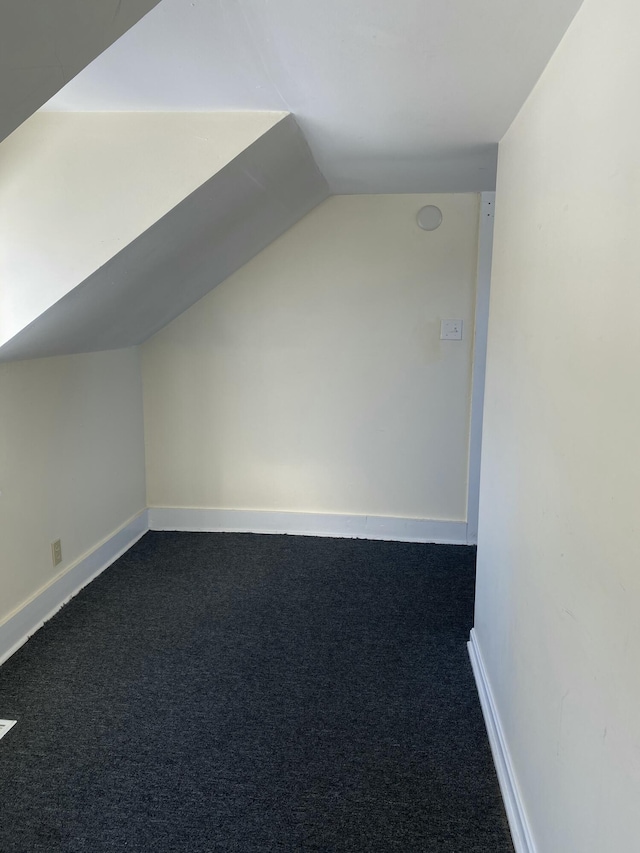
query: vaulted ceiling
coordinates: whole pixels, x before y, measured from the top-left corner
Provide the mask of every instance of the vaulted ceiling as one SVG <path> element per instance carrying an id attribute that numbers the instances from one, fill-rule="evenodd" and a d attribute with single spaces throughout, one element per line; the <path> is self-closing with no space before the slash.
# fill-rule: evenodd
<path id="1" fill-rule="evenodd" d="M 21 299 L 36 279 L 43 298 L 38 307 L 32 299 L 21 305 L 21 318 L 8 336 L 0 337 L 0 361 L 120 348 L 140 344 L 189 307 L 274 240 L 330 194 L 293 116 L 280 114 L 251 133 L 251 125 L 239 135 L 237 114 L 224 114 L 215 122 L 199 121 L 198 132 L 209 133 L 214 141 L 230 131 L 236 151 L 226 142 L 228 153 L 220 164 L 215 157 L 200 157 L 201 184 L 190 192 L 195 172 L 173 175 L 170 195 L 144 207 L 129 221 L 126 236 L 122 237 L 122 225 L 103 213 L 97 229 L 92 215 L 82 233 L 86 251 L 81 268 L 73 262 L 73 244 L 68 226 L 54 232 L 37 269 L 24 279 L 16 297 Z M 133 204 L 122 188 L 112 189 L 110 179 L 105 191 L 103 180 L 88 189 L 91 197 L 100 192 L 100 207 Z M 135 135 L 152 143 L 158 126 L 167 133 L 166 117 L 150 114 Z M 137 190 L 152 194 L 154 181 L 161 182 L 166 169 L 161 157 L 141 180 Z M 12 260 L 15 280 L 28 262 L 29 246 L 25 245 L 21 264 L 16 256 Z M 53 207 L 62 213 L 63 227 L 68 223 L 68 206 L 56 196 Z M 42 283 L 64 263 L 64 275 L 43 289 Z M 185 141 L 173 140 L 177 157 L 189 153 Z M 110 116 L 97 130 L 103 137 L 110 132 Z M 265 114 L 252 113 L 247 118 L 259 118 Z M 82 205 L 79 214 L 87 216 Z"/>
<path id="2" fill-rule="evenodd" d="M 287 110 L 294 114 L 333 193 L 470 191 L 494 189 L 497 145 L 536 81 L 582 0 L 241 0 L 164 0 L 52 100 L 48 108 L 79 110 Z"/>
<path id="3" fill-rule="evenodd" d="M 158 0 L 55 0 L 4 0 L 0 6 L 0 141 L 7 136 L 89 63 L 157 4 Z"/>
<path id="4" fill-rule="evenodd" d="M 0 361 L 139 344 L 252 257 L 330 193 L 466 192 L 494 189 L 498 143 L 537 80 L 582 0 L 326 0 L 320 4 L 291 0 L 160 0 L 9 0 L 0 6 L 0 139 L 11 133 L 0 145 Z M 235 112 L 237 129 L 226 136 L 209 127 L 200 132 L 193 114 L 221 118 Z M 130 113 L 142 133 L 126 131 L 122 113 Z M 234 142 L 216 154 L 215 146 L 223 137 Z M 238 112 L 257 128 L 248 135 Z M 41 112 L 13 131 L 43 104 Z M 92 173 L 102 176 L 93 190 Z"/>

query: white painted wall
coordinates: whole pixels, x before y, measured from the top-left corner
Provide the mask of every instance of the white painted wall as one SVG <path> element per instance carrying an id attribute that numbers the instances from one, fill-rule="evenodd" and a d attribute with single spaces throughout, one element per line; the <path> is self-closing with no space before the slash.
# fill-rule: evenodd
<path id="1" fill-rule="evenodd" d="M 639 849 L 640 759 L 640 456 L 637 449 L 640 432 L 640 334 L 640 255 L 637 248 L 640 213 L 640 159 L 638 155 L 640 84 L 640 7 L 635 0 L 586 0 L 542 78 L 500 146 L 482 468 L 476 629 L 539 853 L 630 853 Z"/>
<path id="2" fill-rule="evenodd" d="M 109 352 L 0 364 L 0 596 L 0 624 L 60 574 L 145 507 L 144 451 L 139 353 L 136 348 Z M 51 541 L 62 539 L 63 563 L 55 569 L 52 565 Z"/>
<path id="3" fill-rule="evenodd" d="M 205 113 L 39 113 L 34 115 L 0 144 L 0 346 L 100 267 L 286 115 L 280 112 Z"/>
<path id="4" fill-rule="evenodd" d="M 464 520 L 466 512 L 472 338 L 478 227 L 478 197 L 474 194 L 453 195 L 337 196 L 324 202 L 268 248 L 142 346 L 148 493 L 149 506 L 302 511 Z M 431 234 L 418 229 L 415 213 L 426 203 L 439 204 L 445 217 L 441 228 Z M 439 318 L 463 318 L 465 331 L 463 342 L 439 341 Z"/>

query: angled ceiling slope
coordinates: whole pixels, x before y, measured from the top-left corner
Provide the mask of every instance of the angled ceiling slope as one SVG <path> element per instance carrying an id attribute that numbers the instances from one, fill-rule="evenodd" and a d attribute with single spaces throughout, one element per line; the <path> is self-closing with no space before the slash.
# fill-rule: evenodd
<path id="1" fill-rule="evenodd" d="M 167 114 L 141 113 L 53 114 L 38 112 L 0 144 L 0 346 L 103 265 L 285 116 L 282 112 Z"/>
<path id="2" fill-rule="evenodd" d="M 59 110 L 286 110 L 294 114 L 333 193 L 463 192 L 494 189 L 497 145 L 531 90 L 580 5 L 579 0 L 325 0 L 165 0 L 61 91 L 45 108 Z"/>
<path id="3" fill-rule="evenodd" d="M 31 2 L 24 0 L 4 0 L 0 5 L 0 141 L 4 138 L 38 109 L 62 87 L 157 4 L 158 0 L 58 0 Z"/>
<path id="4" fill-rule="evenodd" d="M 0 347 L 0 361 L 4 361 L 120 348 L 140 344 L 193 304 L 269 244 L 329 195 L 329 190 L 293 117 L 287 115 L 87 278 Z"/>

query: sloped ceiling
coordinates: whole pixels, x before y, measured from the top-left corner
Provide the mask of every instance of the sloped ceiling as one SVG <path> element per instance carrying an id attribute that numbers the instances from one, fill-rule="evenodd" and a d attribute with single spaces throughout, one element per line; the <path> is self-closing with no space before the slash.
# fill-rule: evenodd
<path id="1" fill-rule="evenodd" d="M 0 348 L 1 361 L 119 348 L 141 343 L 185 310 L 285 231 L 330 194 L 327 184 L 315 165 L 305 140 L 292 116 L 285 117 L 132 242 Z"/>
<path id="2" fill-rule="evenodd" d="M 0 144 L 0 346 L 92 274 L 288 114 L 281 112 L 195 113 L 45 113 L 39 111 Z M 182 251 L 179 244 L 173 244 L 176 252 Z"/>
<path id="3" fill-rule="evenodd" d="M 6 137 L 90 62 L 117 39 L 157 4 L 157 0 L 66 0 L 2 0 L 0 7 L 0 141 Z"/>
<path id="4" fill-rule="evenodd" d="M 330 193 L 395 193 L 480 191 L 494 189 L 498 143 L 530 91 L 580 5 L 580 0 L 439 0 L 326 0 L 322 4 L 291 0 L 163 0 L 63 88 L 43 108 L 48 112 L 217 113 L 221 111 L 282 111 L 291 112 L 226 165 L 137 236 L 112 242 L 99 268 L 62 280 L 56 296 L 0 338 L 0 361 L 121 347 L 140 343 L 179 314 L 283 232 Z M 138 16 L 155 4 L 150 0 L 93 0 L 87 3 L 10 0 L 0 17 L 17 25 L 2 30 L 9 72 L 2 81 L 10 128 Z M 36 263 L 41 259 L 41 246 L 33 239 L 27 247 Z"/>
<path id="5" fill-rule="evenodd" d="M 497 145 L 537 80 L 582 0 L 325 0 L 313 3 L 302 0 L 163 0 L 160 4 L 53 99 L 47 108 L 78 110 L 287 110 L 294 114 L 333 193 L 474 191 L 494 189 Z"/>

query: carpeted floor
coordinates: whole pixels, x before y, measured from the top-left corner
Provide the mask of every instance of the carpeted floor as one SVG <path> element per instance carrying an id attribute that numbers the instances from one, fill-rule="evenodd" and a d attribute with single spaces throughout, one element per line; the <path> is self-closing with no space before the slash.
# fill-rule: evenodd
<path id="1" fill-rule="evenodd" d="M 0 742 L 0 852 L 5 853 L 190 853 L 284 851 L 420 851 L 444 853 L 508 853 L 512 848 L 466 649 L 473 609 L 474 553 L 471 548 L 333 539 L 235 534 L 150 533 L 68 605 L 0 669 L 0 717 L 19 721 Z"/>

